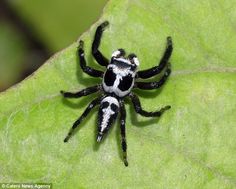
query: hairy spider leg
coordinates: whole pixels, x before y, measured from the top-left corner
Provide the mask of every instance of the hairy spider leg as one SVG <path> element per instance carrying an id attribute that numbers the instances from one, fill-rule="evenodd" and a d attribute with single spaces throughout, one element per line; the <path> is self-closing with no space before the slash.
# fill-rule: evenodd
<path id="1" fill-rule="evenodd" d="M 120 122 L 121 138 L 121 144 L 123 152 L 123 159 L 125 166 L 128 166 L 127 155 L 127 150 L 126 135 L 125 125 L 126 119 L 126 112 L 123 100 L 121 100 L 119 101 L 120 105 Z"/>
<path id="2" fill-rule="evenodd" d="M 159 81 L 153 82 L 137 82 L 135 83 L 135 87 L 139 88 L 140 89 L 149 90 L 159 88 L 164 84 L 171 72 L 171 69 L 168 67 L 165 72 L 164 74 Z"/>
<path id="3" fill-rule="evenodd" d="M 64 142 L 67 142 L 73 134 L 74 133 L 76 128 L 79 126 L 82 121 L 88 114 L 93 108 L 101 102 L 102 97 L 98 97 L 100 98 L 97 98 L 90 103 L 89 105 L 85 110 L 81 116 L 75 121 L 68 134 L 64 140 Z"/>
<path id="4" fill-rule="evenodd" d="M 94 57 L 99 64 L 103 66 L 107 66 L 109 63 L 108 59 L 99 51 L 99 48 L 98 50 L 100 44 L 102 35 L 105 28 L 105 27 L 109 25 L 109 23 L 110 22 L 106 21 L 104 22 L 97 27 L 95 34 L 94 40 L 92 46 L 92 53 Z"/>
<path id="5" fill-rule="evenodd" d="M 103 77 L 103 72 L 99 70 L 94 69 L 86 65 L 86 61 L 84 56 L 85 56 L 83 48 L 84 44 L 85 43 L 81 40 L 80 39 L 78 49 L 78 53 L 80 61 L 78 62 L 80 62 L 80 66 L 83 71 L 89 75 L 95 77 Z"/>
<path id="6" fill-rule="evenodd" d="M 133 104 L 136 112 L 141 115 L 145 117 L 160 117 L 164 112 L 165 111 L 171 108 L 171 106 L 169 106 L 169 105 L 162 108 L 158 111 L 152 112 L 148 112 L 142 109 L 139 98 L 138 97 L 138 96 L 133 93 L 130 93 L 129 96 L 130 97 Z"/>
<path id="7" fill-rule="evenodd" d="M 170 57 L 172 53 L 173 48 L 172 41 L 171 37 L 167 37 L 167 44 L 166 49 L 163 56 L 162 57 L 160 61 L 159 65 L 152 68 L 146 70 L 142 70 L 137 72 L 137 78 L 141 78 L 144 79 L 149 78 L 158 74 L 164 69 L 167 64 Z"/>
<path id="8" fill-rule="evenodd" d="M 74 93 L 70 92 L 60 91 L 62 95 L 66 98 L 78 98 L 84 96 L 86 96 L 101 90 L 102 88 L 103 87 L 99 84 L 100 85 L 97 85 L 90 87 L 84 89 L 80 91 Z"/>

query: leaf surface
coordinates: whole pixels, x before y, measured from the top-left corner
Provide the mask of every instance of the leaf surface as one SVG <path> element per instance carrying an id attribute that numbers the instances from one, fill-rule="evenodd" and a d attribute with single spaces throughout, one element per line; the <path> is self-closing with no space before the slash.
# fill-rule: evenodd
<path id="1" fill-rule="evenodd" d="M 158 64 L 165 48 L 167 36 L 172 36 L 174 44 L 174 50 L 171 59 L 173 72 L 164 87 L 155 91 L 134 91 L 140 96 L 143 107 L 150 112 L 166 105 L 173 107 L 159 119 L 144 118 L 136 114 L 128 99 L 126 100 L 127 116 L 126 130 L 127 134 L 129 167 L 124 167 L 121 157 L 120 134 L 118 121 L 113 127 L 103 142 L 99 145 L 95 142 L 97 108 L 85 119 L 76 135 L 67 144 L 63 143 L 64 138 L 74 121 L 78 118 L 89 103 L 97 94 L 75 100 L 65 100 L 59 95 L 59 90 L 76 91 L 100 82 L 100 79 L 92 78 L 83 73 L 77 64 L 76 50 L 77 42 L 58 53 L 50 59 L 36 72 L 26 80 L 0 95 L 0 143 L 1 147 L 0 156 L 0 182 L 44 182 L 53 183 L 54 188 L 209 188 L 236 188 L 236 129 L 235 125 L 236 121 L 235 109 L 236 105 L 236 69 L 235 65 L 236 37 L 235 33 L 236 5 L 233 1 L 202 1 L 184 1 L 128 0 L 114 1 L 110 0 L 100 20 L 95 24 L 81 37 L 85 42 L 86 58 L 90 66 L 100 69 L 91 56 L 91 43 L 97 25 L 105 20 L 110 20 L 110 26 L 104 33 L 100 49 L 108 58 L 114 50 L 122 47 L 129 53 L 133 52 L 137 54 L 141 63 L 140 69 L 146 69 Z M 157 76 L 150 80 L 158 80 Z"/>

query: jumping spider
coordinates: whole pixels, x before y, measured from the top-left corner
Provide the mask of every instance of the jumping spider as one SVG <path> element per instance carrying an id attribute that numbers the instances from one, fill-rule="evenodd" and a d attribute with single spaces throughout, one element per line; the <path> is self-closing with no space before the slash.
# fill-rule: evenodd
<path id="1" fill-rule="evenodd" d="M 152 112 L 148 112 L 142 109 L 138 96 L 133 93 L 131 89 L 135 88 L 147 90 L 156 89 L 163 85 L 171 72 L 168 61 L 171 55 L 173 47 L 171 37 L 167 37 L 167 44 L 165 52 L 160 61 L 159 65 L 146 70 L 138 71 L 139 61 L 135 54 L 129 54 L 126 58 L 124 49 L 119 49 L 113 52 L 110 61 L 98 50 L 103 32 L 106 26 L 108 26 L 109 22 L 105 21 L 97 27 L 92 47 L 92 53 L 96 61 L 102 66 L 106 67 L 105 73 L 102 71 L 94 69 L 86 65 L 86 62 L 83 48 L 84 42 L 80 40 L 78 49 L 78 53 L 80 61 L 80 66 L 84 72 L 91 76 L 102 78 L 102 83 L 82 90 L 75 93 L 61 91 L 62 95 L 67 98 L 77 98 L 84 96 L 100 91 L 102 95 L 92 101 L 80 117 L 73 125 L 63 142 L 67 142 L 81 122 L 96 105 L 100 104 L 98 115 L 98 127 L 97 142 L 100 142 L 105 134 L 106 134 L 120 112 L 121 143 L 123 152 L 123 159 L 125 166 L 128 166 L 126 136 L 125 128 L 126 112 L 124 104 L 124 98 L 129 97 L 133 103 L 136 113 L 146 117 L 160 117 L 164 111 L 170 109 L 170 106 L 166 106 L 158 111 Z M 150 78 L 160 73 L 166 66 L 164 74 L 159 81 L 153 82 L 141 82 L 135 80 L 139 78 L 144 79 Z"/>

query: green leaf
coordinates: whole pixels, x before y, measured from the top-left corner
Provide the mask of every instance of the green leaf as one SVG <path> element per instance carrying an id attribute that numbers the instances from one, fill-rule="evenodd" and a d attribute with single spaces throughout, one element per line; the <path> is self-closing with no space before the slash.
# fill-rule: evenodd
<path id="1" fill-rule="evenodd" d="M 107 5 L 101 18 L 90 30 L 81 37 L 85 42 L 86 57 L 90 66 L 101 69 L 92 58 L 90 48 L 96 26 L 104 20 L 110 20 L 110 26 L 104 33 L 100 49 L 108 58 L 115 49 L 123 47 L 128 52 L 135 52 L 139 57 L 141 64 L 140 69 L 149 68 L 157 64 L 165 48 L 167 36 L 172 36 L 174 44 L 174 50 L 171 59 L 173 73 L 168 81 L 162 89 L 154 91 L 135 91 L 140 96 L 143 107 L 150 112 L 166 105 L 173 106 L 159 119 L 143 118 L 135 113 L 133 108 L 127 99 L 127 123 L 126 128 L 127 134 L 129 167 L 125 167 L 122 162 L 118 121 L 113 127 L 103 142 L 99 145 L 95 142 L 97 110 L 94 110 L 84 121 L 79 130 L 67 144 L 62 142 L 72 124 L 81 114 L 91 100 L 97 96 L 96 94 L 76 100 L 65 100 L 59 95 L 60 90 L 76 91 L 102 81 L 92 78 L 83 73 L 77 64 L 76 53 L 77 42 L 54 56 L 34 74 L 23 82 L 0 95 L 1 112 L 0 123 L 1 146 L 0 157 L 0 182 L 44 182 L 53 183 L 54 188 L 208 188 L 236 188 L 236 128 L 235 101 L 236 87 L 236 70 L 235 65 L 236 37 L 235 33 L 236 5 L 233 1 L 175 1 L 137 0 L 131 1 L 125 0 L 117 1 L 111 0 Z M 158 80 L 157 76 L 151 80 Z"/>

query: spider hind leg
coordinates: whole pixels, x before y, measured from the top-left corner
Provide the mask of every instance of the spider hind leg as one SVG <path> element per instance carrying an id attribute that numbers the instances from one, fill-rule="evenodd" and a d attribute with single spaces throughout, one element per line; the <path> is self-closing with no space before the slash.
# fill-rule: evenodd
<path id="1" fill-rule="evenodd" d="M 129 97 L 130 97 L 133 104 L 136 112 L 141 115 L 145 117 L 159 117 L 167 110 L 171 108 L 171 107 L 172 106 L 168 105 L 162 108 L 158 111 L 152 112 L 148 112 L 144 110 L 143 109 L 141 106 L 140 101 L 138 97 L 138 96 L 133 93 L 130 93 Z"/>
<path id="2" fill-rule="evenodd" d="M 126 117 L 126 112 L 125 108 L 124 103 L 123 101 L 120 101 L 120 122 L 121 138 L 121 143 L 123 154 L 123 159 L 125 166 L 128 166 L 127 154 L 127 150 L 126 135 L 125 125 Z"/>
<path id="3" fill-rule="evenodd" d="M 83 113 L 74 123 L 69 132 L 64 140 L 64 142 L 68 142 L 68 141 L 74 133 L 75 131 L 83 120 L 95 106 L 99 104 L 101 100 L 101 97 L 100 97 L 98 98 L 97 98 L 90 103 L 88 107 L 87 107 Z"/>

